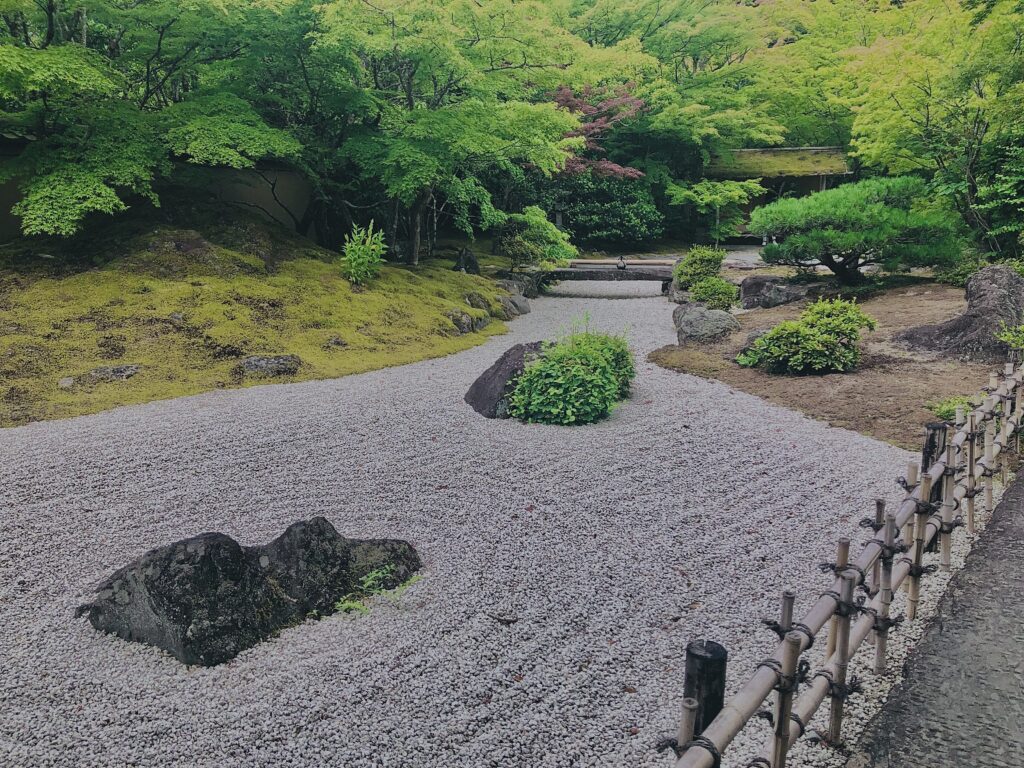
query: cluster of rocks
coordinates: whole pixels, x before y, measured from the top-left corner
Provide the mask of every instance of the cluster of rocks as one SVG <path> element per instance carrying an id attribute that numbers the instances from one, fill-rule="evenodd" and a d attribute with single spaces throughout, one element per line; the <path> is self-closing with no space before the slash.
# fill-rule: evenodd
<path id="1" fill-rule="evenodd" d="M 188 665 L 212 666 L 228 660 L 284 628 L 299 623 L 311 616 L 333 613 L 337 602 L 348 595 L 360 593 L 362 579 L 372 572 L 382 574 L 381 587 L 388 590 L 408 580 L 422 563 L 410 543 L 394 539 L 358 540 L 342 537 L 324 517 L 317 517 L 291 525 L 283 534 L 265 546 L 243 546 L 223 533 L 206 533 L 152 550 L 120 569 L 98 585 L 95 599 L 79 607 L 76 616 L 85 615 L 95 628 L 127 640 L 157 646 Z"/>
<path id="2" fill-rule="evenodd" d="M 1008 267 L 995 265 L 984 268 L 973 275 L 966 284 L 966 298 L 968 306 L 964 313 L 944 323 L 911 328 L 897 335 L 896 340 L 912 348 L 924 350 L 959 359 L 986 362 L 1003 362 L 1011 351 L 1007 344 L 997 339 L 996 335 L 1005 327 L 1015 327 L 1024 323 L 1024 278 Z"/>
<path id="3" fill-rule="evenodd" d="M 508 418 L 508 399 L 515 387 L 516 381 L 525 368 L 526 364 L 540 356 L 544 345 L 542 341 L 522 344 L 517 344 L 510 348 L 491 366 L 473 382 L 463 399 L 477 412 L 487 418 Z"/>

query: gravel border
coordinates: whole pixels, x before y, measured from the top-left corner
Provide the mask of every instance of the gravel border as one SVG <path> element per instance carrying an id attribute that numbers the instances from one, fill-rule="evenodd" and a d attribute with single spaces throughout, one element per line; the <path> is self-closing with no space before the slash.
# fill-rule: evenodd
<path id="1" fill-rule="evenodd" d="M 832 557 L 837 537 L 863 538 L 857 524 L 878 496 L 899 499 L 892 479 L 909 457 L 905 451 L 818 422 L 716 383 L 664 370 L 644 360 L 648 351 L 673 341 L 672 304 L 651 296 L 624 301 L 544 297 L 503 336 L 451 357 L 341 379 L 226 391 L 0 431 L 0 639 L 5 668 L 0 680 L 0 762 L 5 766 L 315 766 L 657 766 L 671 764 L 653 745 L 676 728 L 685 642 L 703 637 L 724 641 L 730 651 L 730 693 L 774 645 L 774 634 L 753 630 L 762 616 L 774 616 L 782 588 L 796 589 L 798 614 L 828 585 L 815 564 Z M 71 615 L 95 582 L 147 548 L 213 529 L 249 544 L 269 541 L 294 520 L 322 513 L 345 535 L 400 537 L 412 541 L 425 560 L 424 576 L 395 603 L 381 598 L 367 617 L 336 616 L 298 626 L 214 669 L 188 669 L 156 650 L 99 634 Z M 553 337 L 587 313 L 594 328 L 628 333 L 639 355 L 635 394 L 604 423 L 571 429 L 485 420 L 461 400 L 471 381 L 513 343 Z M 641 294 L 651 286 L 563 286 L 577 295 Z M 737 765 L 759 737 L 742 735 L 725 765 Z"/>

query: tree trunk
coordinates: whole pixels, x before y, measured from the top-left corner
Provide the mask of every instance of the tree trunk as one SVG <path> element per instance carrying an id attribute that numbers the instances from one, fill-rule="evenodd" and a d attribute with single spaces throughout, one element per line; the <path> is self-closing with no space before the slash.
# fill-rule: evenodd
<path id="1" fill-rule="evenodd" d="M 424 214 L 427 206 L 432 198 L 432 194 L 429 191 L 416 201 L 409 217 L 410 235 L 410 250 L 407 256 L 407 264 L 415 266 L 418 265 L 422 238 L 422 233 L 424 222 Z"/>

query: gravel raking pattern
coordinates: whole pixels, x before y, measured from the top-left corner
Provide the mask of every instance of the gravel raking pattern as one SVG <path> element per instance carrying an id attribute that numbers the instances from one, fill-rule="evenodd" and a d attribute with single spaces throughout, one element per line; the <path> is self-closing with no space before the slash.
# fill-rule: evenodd
<path id="1" fill-rule="evenodd" d="M 504 335 L 457 356 L 335 380 L 218 392 L 0 432 L 0 766 L 323 766 L 482 767 L 669 766 L 654 745 L 677 726 L 685 642 L 704 636 L 730 648 L 730 685 L 737 685 L 774 646 L 775 635 L 755 629 L 761 617 L 775 616 L 782 588 L 798 590 L 797 612 L 829 585 L 816 564 L 833 558 L 838 536 L 864 537 L 857 525 L 879 495 L 895 504 L 900 494 L 892 479 L 909 454 L 860 435 L 832 428 L 716 383 L 660 369 L 644 360 L 647 351 L 673 341 L 672 306 L 641 284 L 564 286 L 575 295 L 635 291 L 635 299 L 543 298 Z M 247 544 L 267 542 L 295 520 L 323 514 L 346 536 L 408 538 L 425 560 L 424 576 L 396 601 L 381 596 L 368 616 L 337 615 L 289 629 L 218 668 L 188 668 L 156 650 L 100 634 L 71 614 L 98 580 L 148 548 L 205 531 L 222 531 Z M 596 329 L 627 332 L 639 355 L 634 395 L 603 423 L 574 429 L 485 420 L 461 401 L 472 380 L 513 343 L 554 337 L 586 313 Z M 761 739 L 755 732 L 740 738 L 725 765 L 737 765 Z"/>

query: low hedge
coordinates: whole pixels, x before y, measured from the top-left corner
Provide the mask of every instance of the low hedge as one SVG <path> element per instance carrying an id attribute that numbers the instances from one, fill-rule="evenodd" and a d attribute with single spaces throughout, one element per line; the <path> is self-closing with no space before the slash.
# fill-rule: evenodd
<path id="1" fill-rule="evenodd" d="M 632 354 L 625 340 L 620 337 L 581 331 L 546 347 L 540 358 L 529 364 L 518 378 L 509 399 L 509 414 L 526 422 L 566 425 L 592 423 L 609 415 L 619 401 L 628 395 L 635 372 Z"/>

